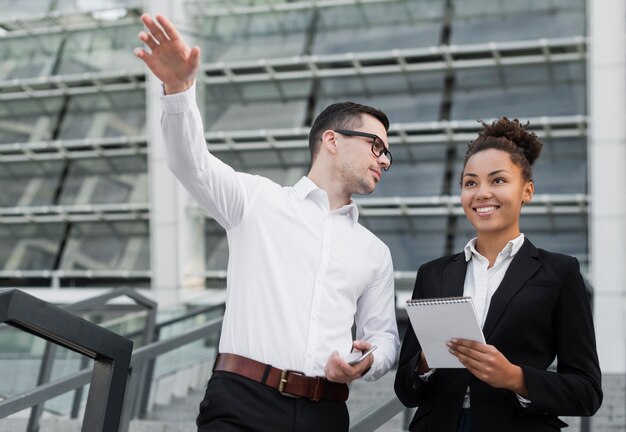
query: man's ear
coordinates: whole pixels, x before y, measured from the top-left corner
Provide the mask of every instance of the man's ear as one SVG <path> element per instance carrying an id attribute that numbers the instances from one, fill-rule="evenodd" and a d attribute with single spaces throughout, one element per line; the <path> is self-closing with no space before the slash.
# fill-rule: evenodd
<path id="1" fill-rule="evenodd" d="M 337 147 L 336 137 L 336 133 L 330 129 L 325 131 L 324 131 L 321 137 L 321 141 L 322 141 L 321 145 L 328 151 L 333 154 L 336 153 Z"/>

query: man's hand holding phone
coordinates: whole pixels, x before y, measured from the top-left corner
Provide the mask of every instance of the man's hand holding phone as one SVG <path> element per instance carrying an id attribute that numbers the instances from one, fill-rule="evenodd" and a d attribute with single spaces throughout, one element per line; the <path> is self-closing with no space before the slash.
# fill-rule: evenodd
<path id="1" fill-rule="evenodd" d="M 372 353 L 377 347 L 373 344 L 368 350 L 364 351 L 357 350 L 352 352 L 343 358 L 343 359 L 348 365 L 353 366 L 362 361 L 367 357 L 372 354 Z"/>
<path id="2" fill-rule="evenodd" d="M 342 358 L 337 351 L 333 352 L 329 358 L 325 367 L 325 375 L 327 379 L 334 382 L 349 383 L 362 376 L 368 371 L 372 364 L 374 359 L 373 351 L 377 348 L 370 343 L 362 340 L 353 341 L 353 352 Z"/>

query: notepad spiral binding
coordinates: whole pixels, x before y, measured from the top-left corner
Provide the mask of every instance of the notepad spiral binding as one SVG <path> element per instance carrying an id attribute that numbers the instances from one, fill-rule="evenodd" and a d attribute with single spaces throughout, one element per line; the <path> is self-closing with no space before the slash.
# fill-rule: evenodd
<path id="1" fill-rule="evenodd" d="M 444 304 L 461 303 L 465 303 L 471 301 L 471 297 L 446 297 L 444 298 L 437 298 L 417 299 L 413 299 L 407 300 L 407 306 L 415 306 L 437 304 Z"/>

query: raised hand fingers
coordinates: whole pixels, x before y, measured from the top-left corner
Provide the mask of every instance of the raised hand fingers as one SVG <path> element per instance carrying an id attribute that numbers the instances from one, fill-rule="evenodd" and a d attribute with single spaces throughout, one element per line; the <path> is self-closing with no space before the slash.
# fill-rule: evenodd
<path id="1" fill-rule="evenodd" d="M 146 27 L 150 32 L 150 34 L 158 43 L 162 43 L 170 39 L 168 37 L 164 32 L 152 19 L 148 14 L 144 14 L 140 17 L 142 21 Z"/>
<path id="2" fill-rule="evenodd" d="M 161 26 L 170 40 L 175 40 L 180 38 L 180 35 L 172 23 L 165 17 L 161 15 L 156 15 L 155 17 L 157 21 Z"/>
<path id="3" fill-rule="evenodd" d="M 141 31 L 138 36 L 138 38 L 152 50 L 156 49 L 157 48 L 159 44 L 157 40 L 150 34 L 146 33 L 145 31 Z"/>

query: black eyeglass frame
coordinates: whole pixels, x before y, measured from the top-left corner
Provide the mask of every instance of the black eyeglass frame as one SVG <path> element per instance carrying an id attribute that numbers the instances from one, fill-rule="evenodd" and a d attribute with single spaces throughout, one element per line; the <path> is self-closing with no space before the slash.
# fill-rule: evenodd
<path id="1" fill-rule="evenodd" d="M 383 155 L 388 159 L 389 163 L 387 167 L 383 168 L 384 171 L 388 171 L 392 164 L 392 155 L 388 148 L 384 144 L 383 140 L 379 136 L 370 133 L 359 131 L 350 130 L 342 129 L 333 130 L 333 131 L 342 135 L 349 136 L 356 136 L 368 138 L 372 139 L 371 151 L 377 158 Z M 377 152 L 375 149 L 378 140 L 383 149 Z"/>

